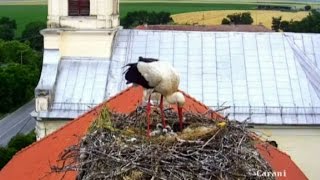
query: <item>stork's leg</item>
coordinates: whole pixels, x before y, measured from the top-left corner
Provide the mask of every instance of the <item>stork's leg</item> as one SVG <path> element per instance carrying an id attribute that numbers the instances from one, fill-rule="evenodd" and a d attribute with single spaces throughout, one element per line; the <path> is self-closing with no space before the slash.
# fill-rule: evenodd
<path id="1" fill-rule="evenodd" d="M 179 107 L 178 105 L 178 111 L 179 121 L 180 131 L 182 131 L 183 127 L 183 118 L 182 107 Z"/>
<path id="2" fill-rule="evenodd" d="M 150 93 L 147 105 L 147 110 L 146 108 L 147 112 L 147 137 L 150 137 L 150 121 L 151 107 L 150 98 L 151 100 L 151 95 Z"/>
<path id="3" fill-rule="evenodd" d="M 161 95 L 160 104 L 161 117 L 162 119 L 163 128 L 166 128 L 166 123 L 164 117 L 163 102 L 163 95 Z"/>

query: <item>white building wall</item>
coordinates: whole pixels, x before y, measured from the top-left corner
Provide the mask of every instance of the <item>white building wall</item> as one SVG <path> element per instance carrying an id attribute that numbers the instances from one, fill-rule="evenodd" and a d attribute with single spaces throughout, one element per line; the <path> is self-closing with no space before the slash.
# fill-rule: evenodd
<path id="1" fill-rule="evenodd" d="M 106 58 L 110 58 L 112 49 L 112 44 L 115 33 L 115 31 L 108 31 L 104 30 L 98 31 L 99 30 L 93 31 L 72 31 L 52 30 L 49 29 L 41 31 L 44 37 L 44 49 L 59 49 L 61 56 L 89 57 Z"/>
<path id="2" fill-rule="evenodd" d="M 42 30 L 41 33 L 44 37 L 44 49 L 59 49 L 61 41 L 60 31 L 56 30 Z"/>
<path id="3" fill-rule="evenodd" d="M 315 180 L 319 179 L 320 175 L 319 166 L 320 168 L 320 161 L 318 160 L 320 149 L 320 127 L 315 127 L 291 126 L 255 126 L 254 131 L 261 135 L 265 138 L 269 140 L 275 140 L 277 143 L 280 150 L 288 154 L 291 158 L 310 180 Z"/>
<path id="4" fill-rule="evenodd" d="M 101 57 L 110 58 L 111 54 L 112 43 L 114 32 L 106 32 L 90 33 L 82 32 L 84 33 L 78 32 L 80 33 L 63 33 L 61 39 L 62 42 L 60 48 L 61 48 L 61 52 L 63 56 L 94 57 Z"/>
<path id="5" fill-rule="evenodd" d="M 78 24 L 83 24 L 81 28 L 88 29 L 94 29 L 98 28 L 100 29 L 115 28 L 119 26 L 119 5 L 118 0 L 90 0 L 90 16 L 78 16 L 68 17 L 68 1 L 64 0 L 48 0 L 48 27 L 55 27 L 53 28 L 60 27 L 79 28 Z"/>
<path id="6" fill-rule="evenodd" d="M 39 140 L 48 135 L 52 133 L 63 126 L 70 121 L 58 120 L 42 120 L 40 121 L 36 121 L 36 126 L 35 131 L 37 136 L 37 140 Z"/>

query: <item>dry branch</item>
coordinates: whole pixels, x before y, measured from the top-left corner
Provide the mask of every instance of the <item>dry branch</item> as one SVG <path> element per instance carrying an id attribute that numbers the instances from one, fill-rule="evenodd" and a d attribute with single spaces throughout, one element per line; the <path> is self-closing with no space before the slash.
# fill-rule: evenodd
<path id="1" fill-rule="evenodd" d="M 146 117 L 145 108 L 138 107 L 135 112 L 128 115 L 113 113 L 109 115 L 103 114 L 108 119 L 98 118 L 97 121 L 104 121 L 104 123 L 97 122 L 90 128 L 90 132 L 81 140 L 79 144 L 70 147 L 63 152 L 59 163 L 51 168 L 53 172 L 78 171 L 77 179 L 121 179 L 125 180 L 146 179 L 259 179 L 275 179 L 272 177 L 256 177 L 257 171 L 266 172 L 272 171 L 269 165 L 259 154 L 254 146 L 254 141 L 251 137 L 251 132 L 246 128 L 246 124 L 233 121 L 227 121 L 226 127 L 220 128 L 215 125 L 215 121 L 202 114 L 186 113 L 184 114 L 185 129 L 181 132 L 176 132 L 164 131 L 155 125 L 161 121 L 160 114 L 157 109 L 153 109 L 152 115 L 152 128 L 162 132 L 158 135 L 154 136 L 149 139 L 145 137 Z M 178 125 L 177 113 L 167 108 L 165 115 L 169 125 L 175 130 Z M 96 125 L 103 124 L 102 127 Z"/>

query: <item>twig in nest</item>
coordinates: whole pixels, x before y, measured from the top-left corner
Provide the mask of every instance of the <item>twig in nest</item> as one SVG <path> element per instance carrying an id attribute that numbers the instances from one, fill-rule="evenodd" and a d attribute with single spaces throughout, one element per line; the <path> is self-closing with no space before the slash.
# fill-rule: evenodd
<path id="1" fill-rule="evenodd" d="M 52 167 L 52 172 L 62 172 L 78 170 L 78 174 L 77 179 L 153 179 L 171 179 L 175 180 L 188 179 L 272 179 L 275 177 L 259 177 L 255 176 L 256 172 L 270 172 L 272 170 L 268 164 L 259 154 L 254 146 L 250 131 L 246 127 L 246 123 L 241 123 L 229 121 L 227 126 L 222 129 L 203 133 L 195 134 L 200 129 L 204 130 L 215 126 L 215 122 L 202 114 L 197 114 L 188 112 L 184 114 L 185 122 L 189 124 L 190 132 L 186 135 L 186 131 L 179 133 L 175 137 L 159 136 L 151 137 L 148 141 L 145 137 L 145 128 L 146 114 L 145 109 L 141 107 L 129 115 L 125 115 L 116 113 L 110 113 L 110 118 L 112 122 L 112 127 L 94 129 L 81 140 L 79 144 L 71 147 L 65 151 L 62 155 L 58 165 Z M 169 125 L 178 122 L 177 113 L 171 110 L 166 110 L 165 115 Z M 161 121 L 161 116 L 154 111 L 151 115 L 153 120 L 152 127 Z"/>

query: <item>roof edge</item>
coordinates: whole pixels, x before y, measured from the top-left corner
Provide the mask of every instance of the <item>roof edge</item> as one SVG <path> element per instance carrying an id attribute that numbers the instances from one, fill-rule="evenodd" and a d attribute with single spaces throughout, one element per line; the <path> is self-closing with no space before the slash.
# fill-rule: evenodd
<path id="1" fill-rule="evenodd" d="M 104 106 L 105 104 L 119 96 L 125 92 L 129 91 L 129 90 L 134 87 L 129 87 L 119 93 L 111 97 L 107 100 L 104 101 L 98 105 L 94 107 L 88 111 L 81 115 L 66 123 L 66 124 L 59 128 L 55 131 L 39 140 L 22 149 L 15 154 L 12 159 L 16 156 L 30 148 L 39 143 L 55 135 L 60 131 L 64 129 L 72 124 L 76 122 L 83 117 Z M 10 163 L 11 159 L 9 162 Z"/>

